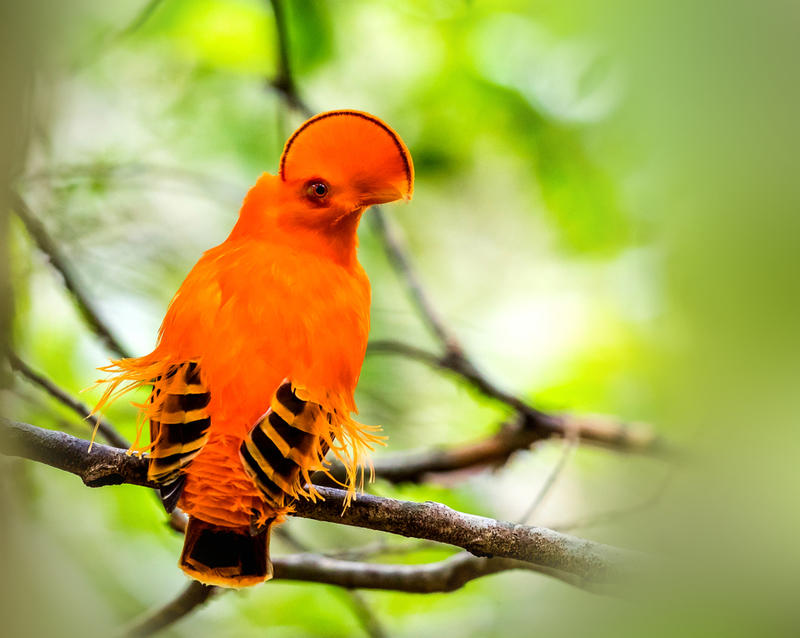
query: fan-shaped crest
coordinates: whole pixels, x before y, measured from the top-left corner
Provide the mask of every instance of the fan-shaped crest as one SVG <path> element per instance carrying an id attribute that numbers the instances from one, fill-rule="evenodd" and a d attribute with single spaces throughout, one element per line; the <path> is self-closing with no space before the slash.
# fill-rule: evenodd
<path id="1" fill-rule="evenodd" d="M 320 177 L 363 184 L 388 183 L 397 188 L 403 199 L 409 200 L 413 192 L 414 169 L 408 149 L 398 135 L 380 119 L 367 113 L 356 111 L 342 110 L 323 113 L 308 120 L 292 136 L 287 142 L 281 158 L 280 175 L 284 181 L 307 178 Z"/>

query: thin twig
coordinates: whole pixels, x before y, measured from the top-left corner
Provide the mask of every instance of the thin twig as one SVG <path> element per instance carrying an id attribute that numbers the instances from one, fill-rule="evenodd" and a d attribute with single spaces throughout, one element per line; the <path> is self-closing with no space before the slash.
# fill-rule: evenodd
<path id="1" fill-rule="evenodd" d="M 78 59 L 73 66 L 72 71 L 76 72 L 96 61 L 135 33 L 150 20 L 164 0 L 150 0 L 137 14 L 127 26 L 120 30 L 108 29 L 91 43 L 85 54 Z"/>
<path id="2" fill-rule="evenodd" d="M 240 200 L 242 193 L 247 190 L 246 186 L 215 175 L 167 164 L 136 162 L 115 162 L 98 161 L 89 163 L 66 164 L 28 174 L 17 180 L 22 184 L 33 184 L 44 181 L 69 181 L 81 179 L 98 178 L 123 182 L 141 179 L 151 188 L 160 181 L 179 182 L 187 187 L 197 189 L 208 195 L 209 191 L 214 191 L 217 199 L 226 202 Z"/>
<path id="3" fill-rule="evenodd" d="M 450 371 L 460 376 L 476 389 L 486 396 L 505 404 L 533 420 L 539 421 L 542 427 L 552 426 L 548 415 L 534 408 L 519 398 L 500 389 L 479 372 L 465 356 L 450 352 L 442 357 L 412 345 L 393 340 L 380 340 L 369 343 L 367 354 L 392 354 L 402 356 L 422 363 L 434 369 Z"/>
<path id="4" fill-rule="evenodd" d="M 459 512 L 437 503 L 416 503 L 362 494 L 346 508 L 347 491 L 319 486 L 317 490 L 324 499 L 316 502 L 298 500 L 292 515 L 315 520 L 366 528 L 408 537 L 430 540 L 462 548 L 477 556 L 496 556 L 520 560 L 549 569 L 570 574 L 590 583 L 610 585 L 629 578 L 638 579 L 647 561 L 644 555 L 567 535 L 544 528 L 523 526 Z M 79 476 L 87 486 L 94 487 L 125 483 L 150 487 L 156 487 L 147 477 L 147 459 L 128 455 L 122 450 L 103 445 L 95 445 L 91 454 L 87 453 L 89 442 L 61 433 L 0 418 L 0 454 L 23 457 Z"/>
<path id="5" fill-rule="evenodd" d="M 120 633 L 127 638 L 144 638 L 155 634 L 185 617 L 203 605 L 214 595 L 218 592 L 219 588 L 201 583 L 197 581 L 191 581 L 184 591 L 176 598 L 154 612 L 149 611 L 133 621 Z"/>
<path id="6" fill-rule="evenodd" d="M 298 111 L 308 118 L 312 116 L 314 112 L 301 97 L 292 71 L 290 59 L 290 47 L 287 23 L 282 0 L 269 0 L 273 13 L 277 38 L 278 65 L 276 74 L 268 85 L 278 91 L 289 106 Z"/>
<path id="7" fill-rule="evenodd" d="M 520 524 L 527 524 L 533 517 L 550 492 L 558 478 L 579 444 L 580 438 L 578 429 L 574 427 L 569 427 L 563 441 L 561 453 L 557 462 L 553 467 L 535 496 L 520 520 Z"/>
<path id="8" fill-rule="evenodd" d="M 100 317 L 98 312 L 91 301 L 82 284 L 58 245 L 50 235 L 43 223 L 39 220 L 20 196 L 12 191 L 9 195 L 13 210 L 22 221 L 31 237 L 39 248 L 47 257 L 54 269 L 61 274 L 65 286 L 79 311 L 88 325 L 108 349 L 120 356 L 126 358 L 131 356 Z"/>
<path id="9" fill-rule="evenodd" d="M 456 472 L 473 468 L 503 466 L 512 455 L 552 436 L 551 432 L 533 428 L 523 416 L 513 421 L 504 423 L 496 433 L 478 441 L 446 448 L 388 455 L 374 459 L 373 465 L 376 477 L 396 484 L 424 482 L 432 475 Z M 560 415 L 551 417 L 558 423 L 554 433 L 559 437 L 571 428 L 575 428 L 583 442 L 620 451 L 650 455 L 659 458 L 663 456 L 669 457 L 671 452 L 648 425 L 636 423 L 628 424 L 606 417 L 595 415 Z M 330 470 L 333 478 L 342 482 L 346 477 L 343 464 L 333 461 Z M 326 485 L 333 485 L 320 474 L 319 482 Z"/>
<path id="10" fill-rule="evenodd" d="M 367 635 L 371 638 L 388 638 L 388 635 L 365 596 L 360 592 L 354 589 L 345 589 L 344 593 L 356 617 Z"/>
<path id="11" fill-rule="evenodd" d="M 661 501 L 676 473 L 676 466 L 672 466 L 666 477 L 652 494 L 643 501 L 624 507 L 593 514 L 580 519 L 554 525 L 553 529 L 565 532 L 580 529 L 585 529 L 614 522 L 621 518 L 641 513 L 654 507 Z"/>
<path id="12" fill-rule="evenodd" d="M 371 216 L 375 230 L 382 242 L 389 261 L 405 284 L 413 303 L 431 331 L 442 345 L 447 353 L 457 358 L 465 358 L 463 348 L 455 335 L 447 329 L 442 319 L 434 308 L 422 286 L 418 276 L 412 266 L 404 248 L 400 240 L 390 226 L 380 206 L 374 206 Z"/>
<path id="13" fill-rule="evenodd" d="M 43 390 L 50 396 L 63 405 L 69 408 L 83 419 L 93 428 L 97 428 L 97 432 L 110 444 L 116 447 L 127 449 L 130 445 L 126 438 L 120 434 L 114 426 L 105 419 L 94 415 L 88 407 L 61 388 L 49 379 L 34 370 L 14 353 L 9 353 L 8 359 L 12 369 L 17 372 L 29 382 Z"/>
<path id="14" fill-rule="evenodd" d="M 150 0 L 129 24 L 129 25 L 119 32 L 114 39 L 116 43 L 120 42 L 133 34 L 141 28 L 155 13 L 164 0 Z"/>

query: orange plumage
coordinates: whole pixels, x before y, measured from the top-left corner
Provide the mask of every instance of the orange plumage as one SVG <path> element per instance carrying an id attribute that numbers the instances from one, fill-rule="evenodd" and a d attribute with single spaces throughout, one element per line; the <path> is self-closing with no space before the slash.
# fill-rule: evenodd
<path id="1" fill-rule="evenodd" d="M 287 141 L 277 177 L 265 173 L 246 196 L 235 227 L 225 242 L 206 252 L 187 277 L 170 304 L 154 351 L 144 357 L 111 362 L 107 391 L 97 408 L 133 387 L 153 385 L 149 401 L 139 408 L 151 425 L 150 478 L 159 484 L 167 510 L 177 505 L 191 517 L 180 565 L 191 577 L 210 584 L 241 588 L 264 581 L 271 575 L 268 553 L 269 526 L 281 522 L 297 497 L 315 498 L 309 474 L 326 468 L 324 457 L 329 450 L 347 466 L 347 486 L 352 495 L 358 481 L 357 468 L 378 438 L 372 428 L 353 421 L 349 413 L 356 411 L 354 396 L 369 335 L 370 283 L 356 256 L 357 228 L 362 214 L 370 205 L 412 198 L 413 168 L 408 150 L 395 132 L 374 116 L 354 111 L 334 111 L 311 118 Z"/>

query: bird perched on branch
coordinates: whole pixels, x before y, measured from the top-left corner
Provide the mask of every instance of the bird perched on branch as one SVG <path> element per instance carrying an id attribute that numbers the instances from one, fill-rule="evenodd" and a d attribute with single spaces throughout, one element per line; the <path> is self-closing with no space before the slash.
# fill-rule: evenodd
<path id="1" fill-rule="evenodd" d="M 166 511 L 179 507 L 190 517 L 179 567 L 203 583 L 229 587 L 247 587 L 270 579 L 269 528 L 283 521 L 296 498 L 318 498 L 310 480 L 311 473 L 328 470 L 325 456 L 329 451 L 346 466 L 349 496 L 363 480 L 365 455 L 379 439 L 376 427 L 361 425 L 350 417 L 356 410 L 354 395 L 367 344 L 371 285 L 356 256 L 358 223 L 368 206 L 412 198 L 414 172 L 410 154 L 398 135 L 377 117 L 357 111 L 332 111 L 311 118 L 294 133 L 284 147 L 278 175 L 263 174 L 246 196 L 231 235 L 220 245 L 206 252 L 188 275 L 169 306 L 154 352 L 139 358 L 118 360 L 101 370 L 111 373 L 97 411 L 129 389 L 152 385 L 148 401 L 138 405 L 142 420 L 150 423 L 151 445 L 134 449 L 149 452 L 149 478 L 159 485 Z"/>

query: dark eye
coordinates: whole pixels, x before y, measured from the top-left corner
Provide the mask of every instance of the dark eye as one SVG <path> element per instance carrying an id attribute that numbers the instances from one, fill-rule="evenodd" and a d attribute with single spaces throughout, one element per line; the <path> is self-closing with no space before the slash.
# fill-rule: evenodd
<path id="1" fill-rule="evenodd" d="M 313 184 L 309 188 L 309 193 L 317 197 L 322 198 L 326 196 L 328 192 L 328 186 L 324 183 L 318 182 Z"/>

